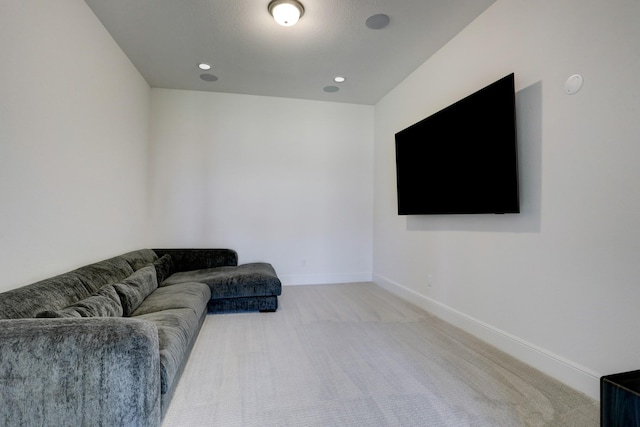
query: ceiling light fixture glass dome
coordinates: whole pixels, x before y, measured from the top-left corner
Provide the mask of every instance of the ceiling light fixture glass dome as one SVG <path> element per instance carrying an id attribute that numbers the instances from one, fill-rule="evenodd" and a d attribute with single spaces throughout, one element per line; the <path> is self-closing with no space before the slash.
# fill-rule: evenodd
<path id="1" fill-rule="evenodd" d="M 273 0 L 268 7 L 269 12 L 277 23 L 283 26 L 291 26 L 295 25 L 304 13 L 304 8 L 302 4 L 296 0 Z"/>

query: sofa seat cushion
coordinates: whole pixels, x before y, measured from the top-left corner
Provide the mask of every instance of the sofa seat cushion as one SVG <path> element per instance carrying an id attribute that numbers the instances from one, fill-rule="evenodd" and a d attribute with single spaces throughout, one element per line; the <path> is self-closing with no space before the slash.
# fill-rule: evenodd
<path id="1" fill-rule="evenodd" d="M 119 317 L 123 315 L 123 310 L 120 299 L 116 291 L 112 285 L 107 285 L 102 287 L 99 291 L 94 294 L 63 309 L 43 311 L 35 315 L 40 318 L 79 317 Z"/>
<path id="2" fill-rule="evenodd" d="M 163 282 L 163 287 L 186 282 L 199 282 L 207 284 L 211 291 L 211 299 L 229 298 L 238 297 L 271 296 L 281 294 L 281 283 L 273 267 L 267 263 L 250 263 L 237 266 L 220 267 L 175 273 Z"/>
<path id="3" fill-rule="evenodd" d="M 210 298 L 210 292 L 209 288 L 206 284 L 190 282 L 167 287 L 161 287 L 157 289 L 148 296 L 133 313 L 132 316 L 137 316 L 167 310 L 176 309 L 191 308 L 199 315 L 202 313 Z"/>
<path id="4" fill-rule="evenodd" d="M 166 394 L 172 387 L 183 361 L 190 351 L 194 340 L 200 329 L 202 316 L 202 313 L 196 313 L 192 308 L 179 308 L 144 314 L 133 317 L 136 319 L 143 319 L 151 322 L 156 325 L 158 330 L 161 376 L 161 393 Z"/>

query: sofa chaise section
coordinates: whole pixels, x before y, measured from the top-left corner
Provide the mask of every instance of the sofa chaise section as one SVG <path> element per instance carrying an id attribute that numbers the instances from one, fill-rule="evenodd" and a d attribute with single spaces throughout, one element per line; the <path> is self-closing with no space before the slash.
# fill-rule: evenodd
<path id="1" fill-rule="evenodd" d="M 251 311 L 272 312 L 277 310 L 277 298 L 281 293 L 281 283 L 273 267 L 267 263 L 256 262 L 244 264 L 237 266 L 226 266 L 177 272 L 164 281 L 160 286 L 168 286 L 188 282 L 198 282 L 207 284 L 211 291 L 211 298 L 208 305 L 208 312 L 213 313 L 219 313 L 237 311 Z"/>

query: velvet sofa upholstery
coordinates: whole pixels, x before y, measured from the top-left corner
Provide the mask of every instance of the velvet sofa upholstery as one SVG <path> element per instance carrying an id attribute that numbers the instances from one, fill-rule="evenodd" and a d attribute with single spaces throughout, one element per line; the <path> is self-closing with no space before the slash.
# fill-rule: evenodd
<path id="1" fill-rule="evenodd" d="M 82 267 L 75 270 L 0 294 L 0 425 L 147 426 L 160 425 L 206 315 L 212 287 L 205 283 L 189 280 L 172 283 L 166 281 L 174 274 L 186 271 L 235 267 L 238 259 L 235 251 L 226 249 L 142 249 Z"/>
<path id="2" fill-rule="evenodd" d="M 275 271 L 271 265 L 266 263 L 257 262 L 234 266 L 227 266 L 176 272 L 162 282 L 162 287 L 187 282 L 196 282 L 208 284 L 211 292 L 211 298 L 208 304 L 208 312 L 213 313 L 248 311 L 272 312 L 277 310 L 277 298 L 281 293 L 281 283 Z"/>

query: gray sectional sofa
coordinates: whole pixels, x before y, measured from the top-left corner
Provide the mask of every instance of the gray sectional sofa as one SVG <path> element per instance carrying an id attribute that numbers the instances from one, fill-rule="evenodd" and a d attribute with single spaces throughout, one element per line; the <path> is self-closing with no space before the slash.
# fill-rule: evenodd
<path id="1" fill-rule="evenodd" d="M 144 249 L 128 253 L 0 294 L 0 426 L 158 426 L 165 414 L 189 355 L 208 312 L 247 310 L 276 311 L 281 285 L 272 267 L 264 262 L 237 266 L 237 252 L 226 249 Z"/>

